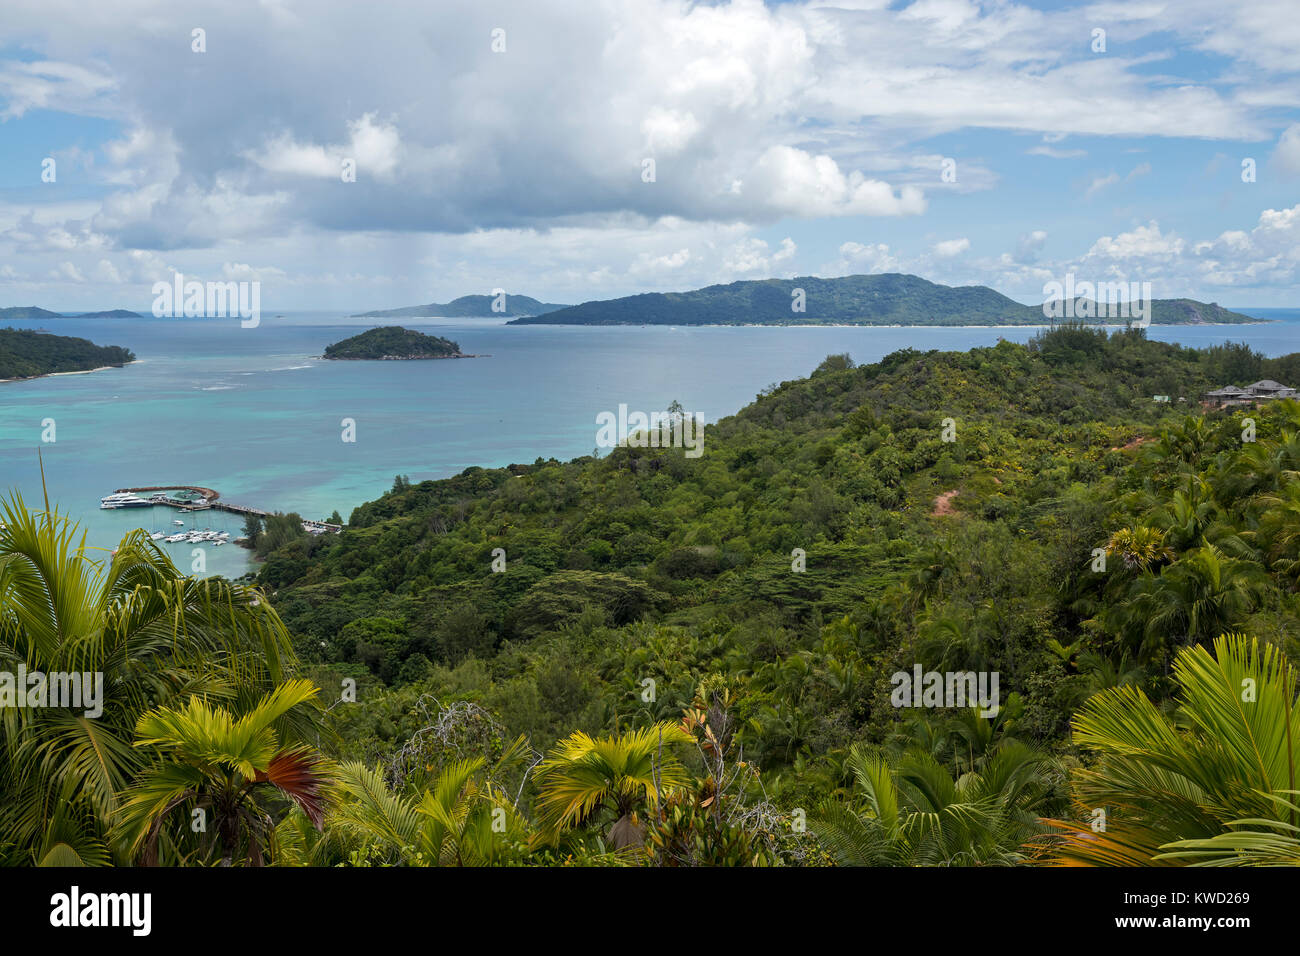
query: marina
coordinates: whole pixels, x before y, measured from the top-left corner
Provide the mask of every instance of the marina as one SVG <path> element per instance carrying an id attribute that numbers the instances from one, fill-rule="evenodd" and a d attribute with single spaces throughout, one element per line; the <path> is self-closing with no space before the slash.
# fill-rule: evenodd
<path id="1" fill-rule="evenodd" d="M 100 499 L 102 511 L 128 508 L 167 507 L 189 514 L 211 510 L 261 518 L 269 516 L 270 512 L 249 506 L 222 501 L 218 490 L 200 486 L 171 485 L 120 488 Z M 192 528 L 185 529 L 185 520 L 173 519 L 172 525 L 180 529 L 169 533 L 158 530 L 150 532 L 151 540 L 171 544 L 207 544 L 220 548 L 231 541 L 231 532 Z M 343 526 L 311 519 L 302 519 L 303 530 L 311 534 L 340 533 Z"/>

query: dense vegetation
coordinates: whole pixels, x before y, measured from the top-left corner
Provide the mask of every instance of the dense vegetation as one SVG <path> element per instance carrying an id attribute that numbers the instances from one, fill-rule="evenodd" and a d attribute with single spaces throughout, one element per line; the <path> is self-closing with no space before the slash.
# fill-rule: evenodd
<path id="1" fill-rule="evenodd" d="M 787 280 L 747 280 L 680 293 L 647 293 L 606 301 L 591 302 L 514 320 L 511 324 L 635 324 L 658 325 L 756 324 L 780 325 L 811 324 L 951 326 L 968 325 L 1039 325 L 1045 322 L 1042 306 L 1025 306 L 985 286 L 950 287 L 933 283 L 913 275 L 879 274 L 833 278 L 803 277 Z M 1182 299 L 1153 301 L 1151 319 L 1157 324 L 1254 322 L 1258 320 L 1209 304 Z M 1076 300 L 1074 315 L 1102 315 L 1089 299 L 1086 314 Z M 804 291 L 803 309 L 795 311 L 795 290 Z"/>
<path id="2" fill-rule="evenodd" d="M 1070 325 L 1031 341 L 957 353 L 902 351 L 864 368 L 832 355 L 809 378 L 770 388 L 739 414 L 710 427 L 704 456 L 687 460 L 678 449 L 618 448 L 606 457 L 470 470 L 445 481 L 395 481 L 390 493 L 355 510 L 343 535 L 312 538 L 268 522 L 258 587 L 183 580 L 148 539 L 132 537 L 90 578 L 68 532 L 11 504 L 0 539 L 0 650 L 8 659 L 105 667 L 124 698 L 107 725 L 10 710 L 0 765 L 5 860 L 372 865 L 924 865 L 1300 863 L 1293 823 L 1300 730 L 1294 661 L 1300 650 L 1300 405 L 1289 401 L 1227 412 L 1197 409 L 1195 397 L 1216 384 L 1297 380 L 1300 354 L 1267 360 L 1240 346 L 1196 350 Z M 916 668 L 999 675 L 996 714 L 965 706 L 898 707 L 893 676 Z M 216 819 L 199 834 L 186 825 L 198 809 Z"/>
<path id="3" fill-rule="evenodd" d="M 354 317 L 465 317 L 522 316 L 538 315 L 569 307 L 561 304 L 545 303 L 525 295 L 505 295 L 504 300 L 504 311 L 493 311 L 493 305 L 497 300 L 495 296 L 485 295 L 466 295 L 445 303 L 432 303 L 389 310 L 370 311 Z"/>
<path id="4" fill-rule="evenodd" d="M 135 356 L 130 350 L 116 346 L 98 346 L 86 339 L 8 328 L 0 330 L 0 379 L 23 378 L 59 372 L 81 371 L 109 366 L 121 366 L 134 360 Z"/>
<path id="5" fill-rule="evenodd" d="M 458 344 L 447 339 L 395 326 L 385 326 L 372 329 L 328 346 L 324 351 L 324 358 L 340 360 L 365 360 L 426 359 L 463 357 Z"/>

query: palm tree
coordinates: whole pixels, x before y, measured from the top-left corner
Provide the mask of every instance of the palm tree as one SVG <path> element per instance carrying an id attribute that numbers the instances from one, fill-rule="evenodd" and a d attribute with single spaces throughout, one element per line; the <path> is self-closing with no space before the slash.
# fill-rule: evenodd
<path id="1" fill-rule="evenodd" d="M 381 771 L 369 769 L 359 762 L 344 763 L 340 769 L 340 796 L 328 819 L 330 831 L 340 836 L 344 843 L 358 847 L 353 858 L 356 862 L 414 866 L 478 866 L 498 864 L 523 855 L 528 839 L 527 824 L 502 789 L 493 785 L 490 774 L 484 774 L 485 759 L 477 757 L 448 762 L 436 780 L 418 799 L 389 789 Z"/>
<path id="2" fill-rule="evenodd" d="M 645 829 L 637 814 L 639 808 L 654 809 L 667 794 L 689 785 L 689 776 L 671 746 L 693 742 L 693 738 L 678 724 L 661 722 L 616 736 L 595 738 L 578 731 L 559 743 L 537 769 L 538 805 L 543 820 L 539 840 L 555 844 L 562 831 L 594 821 L 603 810 L 613 818 L 608 837 L 617 850 L 642 844 Z"/>
<path id="3" fill-rule="evenodd" d="M 1188 865 L 1205 867 L 1284 866 L 1300 866 L 1300 826 L 1277 819 L 1249 818 L 1229 822 L 1231 830 L 1207 839 L 1189 839 L 1167 844 L 1157 859 L 1188 860 Z M 1276 794 L 1268 795 L 1285 813 L 1289 820 L 1300 818 L 1300 807 L 1294 798 L 1300 795 L 1293 791 L 1283 791 L 1287 797 Z"/>
<path id="4" fill-rule="evenodd" d="M 1145 575 L 1134 582 L 1131 596 L 1119 606 L 1118 613 L 1140 633 L 1140 649 L 1145 659 L 1160 658 L 1171 644 L 1208 643 L 1217 635 L 1236 627 L 1248 614 L 1259 606 L 1268 583 L 1267 575 L 1256 562 L 1227 557 L 1215 546 L 1207 546 L 1187 552 L 1182 559 L 1163 569 L 1159 575 Z"/>
<path id="5" fill-rule="evenodd" d="M 1293 590 L 1300 589 L 1300 481 L 1289 481 L 1277 492 L 1259 496 L 1256 500 L 1259 511 L 1259 524 L 1257 530 L 1246 534 L 1258 543 L 1271 563 L 1271 567 L 1289 579 Z"/>
<path id="6" fill-rule="evenodd" d="M 1074 742 L 1098 755 L 1094 765 L 1075 772 L 1073 801 L 1078 818 L 1088 820 L 1103 810 L 1105 825 L 1095 833 L 1090 825 L 1055 820 L 1055 862 L 1064 865 L 1168 865 L 1186 858 L 1166 856 L 1173 844 L 1191 848 L 1185 841 L 1231 840 L 1232 827 L 1254 820 L 1297 825 L 1294 807 L 1273 797 L 1296 789 L 1300 715 L 1294 705 L 1296 674 L 1279 649 L 1236 634 L 1216 638 L 1213 655 L 1201 645 L 1183 649 L 1175 660 L 1173 678 L 1180 689 L 1178 714 L 1167 714 L 1134 685 L 1106 689 L 1088 700 L 1075 720 Z"/>
<path id="7" fill-rule="evenodd" d="M 1121 557 L 1125 568 L 1146 573 L 1155 566 L 1173 560 L 1175 556 L 1175 552 L 1164 544 L 1164 533 L 1158 529 L 1141 525 L 1121 529 L 1112 534 L 1105 548 L 1107 555 Z"/>
<path id="8" fill-rule="evenodd" d="M 846 763 L 858 788 L 855 803 L 824 802 L 812 822 L 812 828 L 842 864 L 854 866 L 927 866 L 1010 865 L 1024 860 L 1023 844 L 1042 831 L 1035 817 L 1050 791 L 1052 767 L 1048 758 L 1019 741 L 1004 740 L 979 770 L 954 778 L 932 755 L 916 750 L 908 751 L 893 768 L 882 753 L 855 745 Z"/>
<path id="9" fill-rule="evenodd" d="M 0 709 L 0 828 L 6 837 L 0 860 L 8 864 L 41 862 L 57 851 L 57 859 L 103 864 L 113 858 L 106 837 L 119 806 L 119 794 L 145 764 L 144 754 L 130 746 L 138 718 L 148 710 L 202 694 L 230 701 L 238 709 L 247 708 L 284 679 L 294 663 L 289 636 L 277 615 L 257 590 L 221 580 L 185 578 L 143 531 L 129 533 L 111 555 L 97 556 L 70 522 L 51 512 L 33 514 L 16 495 L 3 502 L 0 541 L 0 670 L 12 672 L 21 664 L 30 672 L 103 674 L 103 714 L 89 718 L 84 711 L 49 707 Z M 306 734 L 315 720 L 305 708 L 285 718 L 295 733 Z"/>
<path id="10" fill-rule="evenodd" d="M 308 680 L 296 679 L 280 685 L 239 718 L 195 695 L 184 708 L 159 708 L 144 714 L 138 722 L 136 747 L 157 747 L 160 758 L 126 792 L 119 813 L 118 834 L 125 857 L 157 865 L 159 837 L 173 812 L 180 807 L 200 812 L 205 835 L 209 818 L 223 867 L 236 860 L 260 867 L 275 825 L 272 815 L 275 797 L 295 804 L 319 830 L 324 823 L 324 791 L 329 777 L 320 755 L 301 745 L 281 748 L 274 725 L 287 711 L 314 698 L 319 690 Z M 204 842 L 209 849 L 214 842 L 210 835 Z"/>

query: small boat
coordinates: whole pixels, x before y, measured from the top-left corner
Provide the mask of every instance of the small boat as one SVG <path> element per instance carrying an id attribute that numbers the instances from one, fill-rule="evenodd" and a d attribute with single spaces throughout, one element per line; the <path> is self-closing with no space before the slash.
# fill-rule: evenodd
<path id="1" fill-rule="evenodd" d="M 181 534 L 174 534 L 166 537 L 164 540 L 168 543 L 177 543 L 185 539 L 185 535 Z"/>
<path id="2" fill-rule="evenodd" d="M 173 520 L 173 525 L 180 526 L 184 527 L 184 521 L 180 520 Z"/>
<path id="3" fill-rule="evenodd" d="M 164 538 L 163 532 L 159 531 L 155 531 L 150 534 L 151 540 L 156 541 Z"/>
<path id="4" fill-rule="evenodd" d="M 215 548 L 223 545 L 227 542 L 225 540 L 219 538 L 212 542 Z"/>

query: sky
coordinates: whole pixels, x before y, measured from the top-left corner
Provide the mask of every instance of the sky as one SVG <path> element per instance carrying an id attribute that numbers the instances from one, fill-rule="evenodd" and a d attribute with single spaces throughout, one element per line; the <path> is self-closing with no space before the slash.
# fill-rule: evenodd
<path id="1" fill-rule="evenodd" d="M 960 0 L 688 3 L 683 0 L 260 0 L 96 0 L 5 0 L 0 23 L 0 306 L 35 305 L 56 310 L 149 309 L 156 281 L 260 281 L 263 311 L 387 309 L 503 289 L 562 304 L 768 277 L 906 272 L 950 285 L 986 284 L 1025 303 L 1042 302 L 1044 286 L 1072 273 L 1081 281 L 1151 282 L 1154 298 L 1188 297 L 1232 306 L 1300 307 L 1300 20 L 1294 0 L 1038 4 Z"/>

